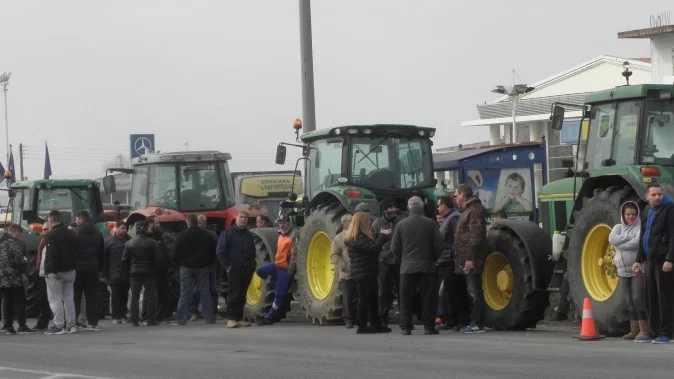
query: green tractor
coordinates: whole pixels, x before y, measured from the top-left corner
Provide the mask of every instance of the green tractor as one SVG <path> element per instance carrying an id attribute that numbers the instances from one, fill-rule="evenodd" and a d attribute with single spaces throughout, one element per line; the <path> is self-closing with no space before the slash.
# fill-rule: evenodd
<path id="1" fill-rule="evenodd" d="M 573 205 L 568 222 L 565 226 L 567 236 L 561 257 L 557 261 L 549 287 L 549 291 L 560 291 L 564 279 L 568 280 L 570 294 L 580 310 L 585 297 L 592 299 L 594 319 L 600 331 L 609 334 L 624 333 L 628 328 L 629 317 L 613 258 L 616 252 L 607 240 L 612 227 L 621 221 L 620 205 L 629 200 L 644 204 L 646 186 L 652 182 L 660 182 L 666 194 L 674 195 L 673 175 L 674 169 L 674 85 L 645 84 L 617 87 L 588 95 L 582 108 L 582 120 L 589 119 L 586 148 L 585 161 L 572 191 Z M 560 131 L 564 118 L 564 107 L 555 104 L 552 114 L 552 127 Z M 568 186 L 559 186 L 559 191 L 569 192 Z M 579 134 L 579 146 L 584 133 L 581 127 Z M 557 186 L 554 182 L 545 187 Z"/>
<path id="2" fill-rule="evenodd" d="M 434 218 L 436 198 L 448 192 L 434 188 L 437 182 L 433 175 L 432 140 L 436 129 L 407 125 L 360 125 L 337 127 L 309 132 L 299 136 L 302 123 L 297 120 L 295 126 L 298 144 L 280 143 L 277 149 L 276 164 L 285 164 L 286 145 L 302 148 L 304 154 L 297 162 L 304 161 L 305 168 L 303 196 L 291 192 L 288 200 L 280 204 L 284 208 L 292 208 L 291 216 L 295 225 L 302 228 L 297 252 L 296 295 L 308 319 L 315 323 L 326 324 L 342 321 L 342 293 L 338 285 L 339 278 L 330 259 L 331 243 L 334 236 L 340 232 L 340 218 L 347 212 L 353 213 L 359 203 L 367 203 L 374 217 L 380 214 L 379 201 L 385 197 L 393 197 L 401 209 L 406 209 L 407 198 L 416 194 L 426 201 L 427 215 Z M 248 291 L 246 313 L 248 319 L 267 312 L 273 300 L 273 286 L 260 280 L 256 276 Z M 258 244 L 258 263 L 274 262 L 277 233 L 269 227 L 268 237 L 260 240 Z"/>
<path id="3" fill-rule="evenodd" d="M 28 254 L 27 272 L 29 279 L 29 284 L 27 290 L 27 317 L 35 317 L 38 311 L 35 283 L 38 275 L 35 262 L 43 223 L 47 221 L 48 213 L 52 210 L 59 210 L 63 217 L 63 223 L 67 225 L 74 222 L 76 213 L 83 210 L 88 211 L 97 227 L 104 237 L 110 235 L 110 229 L 114 227 L 114 223 L 104 222 L 104 214 L 99 186 L 99 183 L 93 180 L 77 179 L 70 180 L 46 180 L 24 181 L 15 182 L 9 189 L 11 222 L 21 225 L 25 229 L 24 238 Z"/>

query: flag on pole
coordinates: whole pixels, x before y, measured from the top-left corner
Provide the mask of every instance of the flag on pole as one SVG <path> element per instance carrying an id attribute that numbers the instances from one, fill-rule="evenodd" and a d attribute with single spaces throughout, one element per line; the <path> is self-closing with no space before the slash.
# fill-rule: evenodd
<path id="1" fill-rule="evenodd" d="M 10 148 L 10 156 L 7 170 L 9 171 L 10 175 L 8 179 L 8 184 L 13 184 L 16 180 L 15 175 L 14 160 L 13 153 Z"/>
<path id="2" fill-rule="evenodd" d="M 44 175 L 44 179 L 49 179 L 52 174 L 51 164 L 50 159 L 49 152 L 46 140 L 45 143 L 45 156 Z"/>
<path id="3" fill-rule="evenodd" d="M 0 177 L 0 181 L 1 183 L 4 178 L 5 169 L 1 162 L 0 163 L 0 173 L 4 174 Z"/>

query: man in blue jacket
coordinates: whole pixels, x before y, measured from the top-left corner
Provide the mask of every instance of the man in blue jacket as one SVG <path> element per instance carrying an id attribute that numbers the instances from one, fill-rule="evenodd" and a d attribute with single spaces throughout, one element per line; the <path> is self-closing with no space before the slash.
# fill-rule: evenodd
<path id="1" fill-rule="evenodd" d="M 255 256 L 256 252 L 253 235 L 247 227 L 249 215 L 242 210 L 237 216 L 235 224 L 221 233 L 217 243 L 217 256 L 223 268 L 227 273 L 228 285 L 227 306 L 227 327 L 232 328 L 246 326 L 250 326 L 249 322 L 243 322 L 243 311 L 246 300 L 246 293 L 256 268 Z"/>
<path id="2" fill-rule="evenodd" d="M 647 188 L 646 196 L 649 204 L 642 214 L 644 218 L 641 224 L 641 241 L 633 271 L 638 275 L 644 275 L 647 313 L 648 319 L 648 334 L 635 338 L 634 342 L 650 342 L 658 344 L 669 343 L 672 337 L 674 317 L 672 299 L 674 295 L 674 276 L 672 272 L 674 257 L 674 203 L 670 197 L 664 194 L 661 186 L 657 183 L 650 183 Z"/>

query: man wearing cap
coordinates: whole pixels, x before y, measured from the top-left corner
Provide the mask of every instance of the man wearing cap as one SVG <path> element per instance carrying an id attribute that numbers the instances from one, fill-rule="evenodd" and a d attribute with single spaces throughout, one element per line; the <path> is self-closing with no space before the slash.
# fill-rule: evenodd
<path id="1" fill-rule="evenodd" d="M 400 263 L 400 258 L 393 253 L 390 248 L 391 244 L 390 240 L 383 245 L 379 255 L 379 273 L 378 277 L 379 287 L 379 313 L 382 325 L 388 327 L 388 316 L 389 312 L 392 307 L 394 297 L 399 299 Z M 383 211 L 383 216 L 376 219 L 371 226 L 371 231 L 375 239 L 379 237 L 379 230 L 390 230 L 394 234 L 396 225 L 402 218 L 398 215 L 399 209 L 395 202 L 392 198 L 385 198 L 380 204 Z"/>
<path id="2" fill-rule="evenodd" d="M 279 320 L 280 315 L 286 302 L 285 297 L 287 293 L 293 277 L 295 269 L 295 250 L 299 236 L 295 230 L 287 214 L 281 214 L 277 220 L 279 227 L 279 234 L 275 258 L 275 262 L 263 265 L 257 269 L 256 274 L 263 279 L 270 277 L 274 284 L 275 292 L 274 300 L 271 308 L 266 316 L 258 320 L 258 325 L 270 325 Z"/>

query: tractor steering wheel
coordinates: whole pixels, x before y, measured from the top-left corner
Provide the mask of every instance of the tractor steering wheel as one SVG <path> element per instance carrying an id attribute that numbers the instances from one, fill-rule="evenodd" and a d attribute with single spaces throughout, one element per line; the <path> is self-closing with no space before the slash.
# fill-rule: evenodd
<path id="1" fill-rule="evenodd" d="M 176 199 L 176 190 L 174 189 L 170 189 L 165 192 L 165 194 L 161 197 L 168 199 Z"/>

